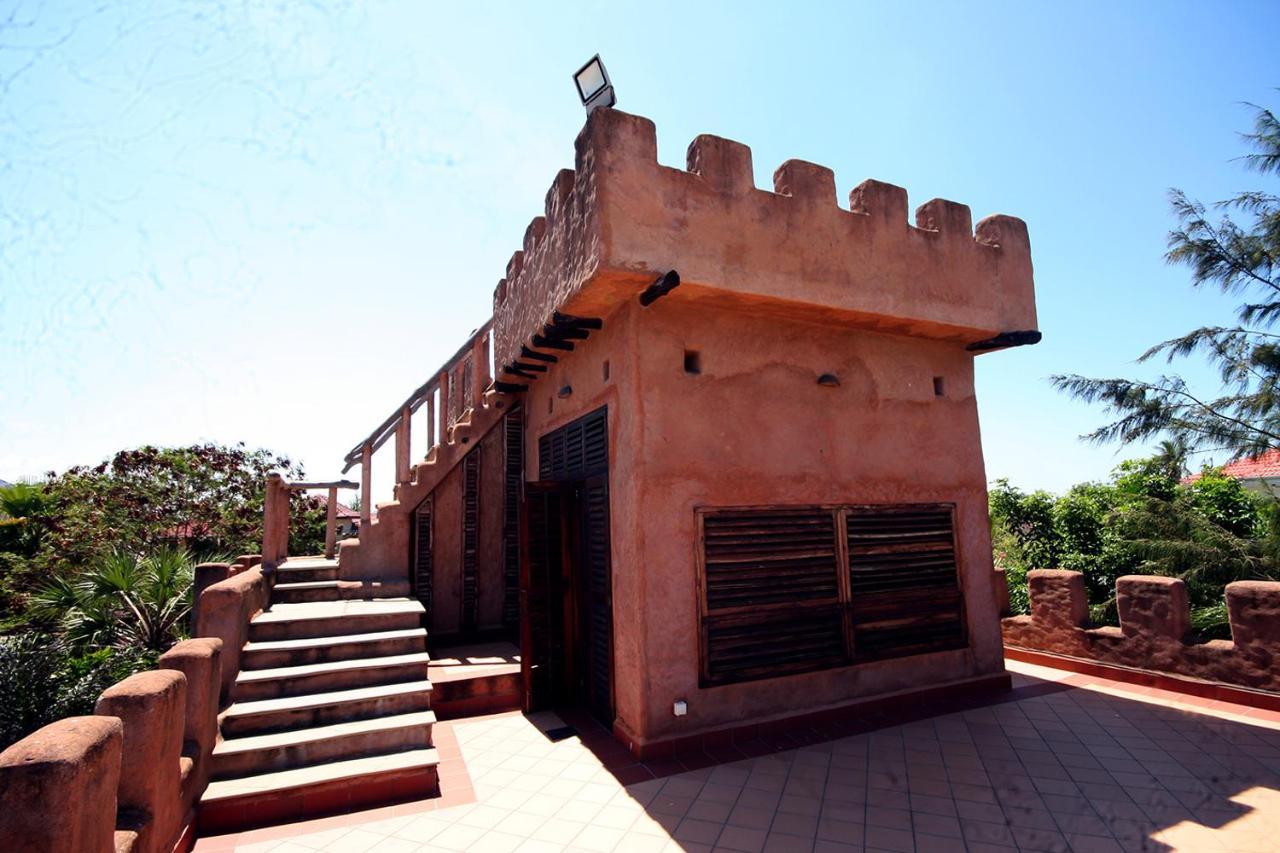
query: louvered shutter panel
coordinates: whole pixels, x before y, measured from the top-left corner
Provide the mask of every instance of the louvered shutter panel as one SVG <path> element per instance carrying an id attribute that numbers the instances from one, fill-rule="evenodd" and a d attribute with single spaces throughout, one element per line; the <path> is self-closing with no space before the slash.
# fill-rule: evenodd
<path id="1" fill-rule="evenodd" d="M 832 667 L 846 660 L 842 608 L 839 598 L 839 570 L 833 510 L 818 508 L 779 508 L 760 510 L 718 510 L 702 515 L 703 573 L 705 588 L 703 678 L 710 685 Z"/>
<path id="2" fill-rule="evenodd" d="M 610 559 L 609 512 L 609 491 L 606 477 L 596 477 L 585 482 L 582 492 L 584 549 L 582 557 L 587 576 L 587 637 L 588 701 L 592 709 L 602 720 L 613 721 L 612 674 L 612 599 Z"/>
<path id="3" fill-rule="evenodd" d="M 539 441 L 539 479 L 543 481 L 560 481 L 584 479 L 593 475 L 606 473 L 608 468 L 607 427 L 607 409 L 601 408 L 541 437 Z"/>
<path id="4" fill-rule="evenodd" d="M 476 447 L 463 459 L 462 564 L 462 631 L 475 631 L 478 621 L 478 581 L 480 448 Z"/>
<path id="5" fill-rule="evenodd" d="M 414 574 L 413 578 L 415 595 L 424 606 L 428 629 L 431 623 L 433 596 L 433 574 L 432 505 L 429 498 L 415 509 L 413 530 L 414 538 Z"/>
<path id="6" fill-rule="evenodd" d="M 850 602 L 856 659 L 869 660 L 917 654 L 963 647 L 966 643 L 963 614 L 963 600 L 958 580 L 952 507 L 948 505 L 909 505 L 889 507 L 850 507 L 846 519 L 851 598 Z"/>
<path id="7" fill-rule="evenodd" d="M 503 425 L 505 458 L 504 463 L 503 571 L 504 583 L 503 614 L 503 626 L 510 628 L 519 627 L 519 574 L 520 570 L 519 531 L 520 506 L 524 473 L 523 430 L 523 420 L 521 411 L 514 411 L 505 416 Z"/>

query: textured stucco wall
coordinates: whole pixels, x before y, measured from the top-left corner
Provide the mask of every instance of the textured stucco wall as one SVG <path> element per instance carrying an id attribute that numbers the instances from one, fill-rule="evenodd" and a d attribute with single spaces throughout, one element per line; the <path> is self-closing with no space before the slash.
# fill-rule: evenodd
<path id="1" fill-rule="evenodd" d="M 643 383 L 642 409 L 632 414 L 639 422 L 636 523 L 643 539 L 635 556 L 643 580 L 636 617 L 644 632 L 642 665 L 621 661 L 620 678 L 640 680 L 647 686 L 641 728 L 632 732 L 642 739 L 683 736 L 741 721 L 815 709 L 873 695 L 1003 672 L 992 572 L 985 483 L 970 355 L 959 345 L 779 320 L 674 298 L 657 303 L 639 323 L 638 369 Z M 699 507 L 826 503 L 954 503 L 970 648 L 739 684 L 699 689 L 695 509 Z M 684 373 L 684 350 L 699 352 L 701 374 Z M 674 699 L 688 700 L 689 715 L 677 719 L 670 710 Z M 839 388 L 819 386 L 816 379 L 825 372 L 839 376 Z M 946 396 L 935 396 L 933 377 L 942 377 Z"/>
<path id="2" fill-rule="evenodd" d="M 974 224 L 967 206 L 937 198 L 921 204 L 909 225 L 907 193 L 901 188 L 870 179 L 849 191 L 847 207 L 840 207 L 832 171 L 794 159 L 777 167 L 771 192 L 754 187 L 750 149 L 740 143 L 705 134 L 690 143 L 685 170 L 658 165 L 655 126 L 647 119 L 614 110 L 598 110 L 591 117 L 576 141 L 575 170 L 559 172 L 547 194 L 544 214 L 529 223 L 521 250 L 512 256 L 494 298 L 495 359 L 507 364 L 555 310 L 597 316 L 668 269 L 678 269 L 688 292 L 734 300 L 772 314 L 968 342 L 985 339 L 1001 332 L 1037 328 L 1027 226 L 1013 217 L 996 215 Z"/>

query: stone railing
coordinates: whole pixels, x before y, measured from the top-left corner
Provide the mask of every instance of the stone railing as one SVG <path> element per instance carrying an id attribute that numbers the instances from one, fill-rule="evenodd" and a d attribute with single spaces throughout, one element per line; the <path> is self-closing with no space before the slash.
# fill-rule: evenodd
<path id="1" fill-rule="evenodd" d="M 1232 640 L 1197 641 L 1192 637 L 1189 600 L 1185 582 L 1175 578 L 1151 576 L 1124 576 L 1115 582 L 1120 626 L 1088 627 L 1088 606 L 1083 574 L 1060 570 L 1034 570 L 1027 574 L 1032 615 L 1007 617 L 1001 622 L 1006 646 L 1045 652 L 1131 668 L 1149 670 L 1266 691 L 1280 691 L 1280 583 L 1249 581 L 1229 583 L 1225 590 Z"/>
<path id="2" fill-rule="evenodd" d="M 218 687 L 222 641 L 198 638 L 180 642 L 162 656 L 157 670 L 134 674 L 104 691 L 96 703 L 94 715 L 61 719 L 41 729 L 0 753 L 0 835 L 4 849 L 27 851 L 106 851 L 160 853 L 191 848 L 196 804 L 208 781 L 211 756 L 217 737 Z"/>
<path id="3" fill-rule="evenodd" d="M 165 853 L 188 850 L 193 845 L 196 806 L 209 781 L 212 751 L 218 738 L 217 714 L 238 672 L 240 655 L 251 618 L 267 606 L 270 587 L 257 555 L 247 555 L 230 564 L 204 563 L 196 569 L 195 638 L 177 643 L 160 657 L 157 669 L 135 674 L 103 691 L 92 715 L 56 720 L 0 753 L 0 849 L 39 853 L 110 853 Z"/>
<path id="4" fill-rule="evenodd" d="M 197 569 L 196 586 L 198 590 L 194 634 L 200 637 L 213 637 L 222 640 L 223 650 L 219 695 L 220 700 L 227 699 L 238 672 L 242 649 L 248 638 L 249 621 L 268 606 L 271 586 L 270 578 L 264 574 L 261 559 L 254 555 L 252 563 L 204 564 Z"/>

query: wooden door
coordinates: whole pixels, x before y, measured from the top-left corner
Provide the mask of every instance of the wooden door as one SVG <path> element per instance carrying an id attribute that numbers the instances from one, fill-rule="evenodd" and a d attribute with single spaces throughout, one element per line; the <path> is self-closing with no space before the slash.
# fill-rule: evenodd
<path id="1" fill-rule="evenodd" d="M 524 708 L 528 711 L 549 707 L 555 703 L 557 690 L 563 678 L 563 609 L 561 575 L 565 568 L 565 523 L 566 489 L 562 483 L 526 483 L 522 505 L 520 583 L 521 665 L 525 694 Z"/>

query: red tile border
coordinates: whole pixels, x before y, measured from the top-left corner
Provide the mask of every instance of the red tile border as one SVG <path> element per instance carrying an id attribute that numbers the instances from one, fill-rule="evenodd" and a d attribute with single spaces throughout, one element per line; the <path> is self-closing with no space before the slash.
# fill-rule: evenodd
<path id="1" fill-rule="evenodd" d="M 255 819 L 269 825 L 217 835 L 197 835 L 194 844 L 194 853 L 223 853 L 239 846 L 272 840 L 279 840 L 334 828 L 424 812 L 475 802 L 476 794 L 457 739 L 453 722 L 436 722 L 432 729 L 433 742 L 440 756 L 436 775 L 438 787 L 431 791 L 406 789 L 406 780 L 398 776 L 353 791 L 350 787 L 329 788 L 307 794 L 302 798 L 304 807 L 313 814 L 328 815 L 295 821 L 277 822 L 282 808 L 296 808 L 298 803 L 264 803 L 254 811 Z M 407 794 L 418 798 L 402 802 Z"/>
<path id="2" fill-rule="evenodd" d="M 1007 645 L 1003 648 L 1006 658 L 1074 673 L 1128 686 L 1131 692 L 1141 692 L 1138 688 L 1152 689 L 1176 694 L 1176 700 L 1191 704 L 1219 702 L 1241 707 L 1234 713 L 1244 713 L 1246 709 L 1259 709 L 1272 712 L 1280 712 L 1280 694 L 1187 678 L 1165 673 L 1136 669 Z M 1220 710 L 1233 711 L 1227 707 Z"/>

